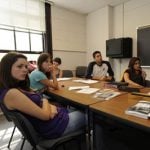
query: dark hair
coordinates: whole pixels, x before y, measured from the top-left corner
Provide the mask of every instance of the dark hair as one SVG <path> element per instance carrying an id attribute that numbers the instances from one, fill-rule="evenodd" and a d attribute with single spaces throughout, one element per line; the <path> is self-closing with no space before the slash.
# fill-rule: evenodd
<path id="1" fill-rule="evenodd" d="M 37 62 L 38 68 L 40 71 L 44 72 L 43 68 L 42 67 L 43 62 L 44 62 L 48 59 L 50 59 L 50 55 L 47 53 L 41 53 L 39 57 L 38 58 Z"/>
<path id="2" fill-rule="evenodd" d="M 42 67 L 43 61 L 44 63 L 47 59 L 51 59 L 51 58 L 50 54 L 46 53 L 41 53 L 40 56 L 39 56 L 37 61 L 38 69 L 44 73 L 45 73 L 45 74 L 47 77 L 48 78 L 50 78 L 51 74 L 50 76 L 50 72 L 48 72 L 46 73 L 45 72 L 43 68 Z"/>
<path id="3" fill-rule="evenodd" d="M 134 70 L 133 65 L 134 67 L 134 65 L 137 60 L 140 61 L 140 58 L 136 57 L 132 57 L 129 62 L 128 68 L 132 70 Z"/>
<path id="4" fill-rule="evenodd" d="M 140 61 L 140 58 L 136 57 L 132 57 L 129 62 L 128 67 L 129 68 L 127 70 L 126 69 L 124 73 L 126 72 L 128 70 L 130 75 L 131 72 L 131 74 L 134 73 L 135 73 L 134 66 L 134 65 L 137 60 Z M 123 81 L 125 81 L 124 78 L 124 74 L 123 74 L 121 81 L 125 82 Z M 143 72 L 139 70 L 140 75 L 141 73 Z"/>
<path id="5" fill-rule="evenodd" d="M 94 51 L 93 53 L 93 57 L 94 59 L 96 54 L 100 54 L 101 56 L 101 52 L 99 51 Z"/>
<path id="6" fill-rule="evenodd" d="M 56 62 L 60 65 L 62 63 L 61 58 L 57 57 L 52 60 Z"/>
<path id="7" fill-rule="evenodd" d="M 10 52 L 4 56 L 1 60 L 0 67 L 0 88 L 20 88 L 24 90 L 30 90 L 30 84 L 29 80 L 28 75 L 27 75 L 25 80 L 23 81 L 19 81 L 18 83 L 18 80 L 14 78 L 11 74 L 11 70 L 14 63 L 20 58 L 26 59 L 27 61 L 27 57 L 19 53 L 11 52 Z"/>

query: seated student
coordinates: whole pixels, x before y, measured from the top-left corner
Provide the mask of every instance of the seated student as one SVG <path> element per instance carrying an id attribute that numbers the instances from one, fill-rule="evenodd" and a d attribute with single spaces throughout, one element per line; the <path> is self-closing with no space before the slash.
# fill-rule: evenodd
<path id="1" fill-rule="evenodd" d="M 59 57 L 57 57 L 53 59 L 53 66 L 55 67 L 56 73 L 56 77 L 58 78 L 62 78 L 63 76 L 63 71 L 57 66 L 60 66 L 62 61 L 61 60 Z"/>
<path id="2" fill-rule="evenodd" d="M 30 84 L 31 88 L 42 93 L 47 91 L 51 89 L 51 88 L 56 89 L 58 89 L 58 84 L 56 76 L 56 71 L 51 62 L 50 55 L 47 53 L 41 53 L 39 57 L 38 56 L 37 65 L 38 68 L 36 70 L 32 71 L 30 75 L 29 74 Z M 53 80 L 50 80 L 50 76 L 51 78 Z"/>
<path id="3" fill-rule="evenodd" d="M 143 72 L 140 64 L 140 59 L 137 57 L 132 57 L 129 62 L 128 69 L 127 68 L 123 74 L 122 81 L 125 82 L 129 83 L 130 85 L 137 86 L 145 86 L 145 82 L 146 74 L 144 71 Z"/>
<path id="4" fill-rule="evenodd" d="M 88 66 L 87 71 L 86 78 L 96 79 L 97 80 L 110 81 L 114 80 L 114 73 L 109 62 L 107 61 L 102 60 L 101 52 L 100 51 L 97 51 L 93 52 L 93 55 L 94 61 L 90 62 Z"/>
<path id="5" fill-rule="evenodd" d="M 0 100 L 8 110 L 12 111 L 18 111 L 20 112 L 29 120 L 36 130 L 42 137 L 51 139 L 54 138 L 60 137 L 74 131 L 76 131 L 84 127 L 85 125 L 85 114 L 79 111 L 74 111 L 69 113 L 67 109 L 66 108 L 58 107 L 49 103 L 47 99 L 41 97 L 41 95 L 32 91 L 30 88 L 28 74 L 28 64 L 26 56 L 23 55 L 18 53 L 8 53 L 1 59 L 0 70 Z"/>
<path id="6" fill-rule="evenodd" d="M 29 73 L 30 73 L 37 68 L 36 61 L 29 61 L 28 64 L 29 62 L 28 67 Z"/>

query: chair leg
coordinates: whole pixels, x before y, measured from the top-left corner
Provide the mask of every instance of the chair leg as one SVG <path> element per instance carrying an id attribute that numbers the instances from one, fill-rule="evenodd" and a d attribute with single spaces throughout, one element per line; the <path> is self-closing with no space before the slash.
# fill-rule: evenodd
<path id="1" fill-rule="evenodd" d="M 10 148 L 10 144 L 12 140 L 16 127 L 15 125 L 14 127 L 10 138 L 7 148 L 8 146 L 8 150 Z"/>
<path id="2" fill-rule="evenodd" d="M 81 150 L 81 140 L 78 140 L 79 150 Z"/>
<path id="3" fill-rule="evenodd" d="M 39 150 L 37 148 L 33 147 L 32 150 Z"/>
<path id="4" fill-rule="evenodd" d="M 21 145 L 20 150 L 22 150 L 26 139 L 24 137 Z"/>
<path id="5" fill-rule="evenodd" d="M 63 150 L 67 150 L 66 149 L 65 143 L 62 145 L 63 149 Z"/>

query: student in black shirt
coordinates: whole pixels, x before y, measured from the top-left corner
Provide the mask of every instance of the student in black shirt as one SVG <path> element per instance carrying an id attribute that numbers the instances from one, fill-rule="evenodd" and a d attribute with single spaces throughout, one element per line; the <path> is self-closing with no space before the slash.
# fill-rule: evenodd
<path id="1" fill-rule="evenodd" d="M 140 59 L 137 57 L 132 57 L 129 62 L 128 69 L 127 68 L 123 74 L 122 81 L 129 83 L 130 85 L 137 86 L 145 86 L 145 82 L 146 74 L 142 69 L 140 63 Z"/>
<path id="2" fill-rule="evenodd" d="M 88 66 L 87 71 L 86 78 L 105 81 L 110 81 L 114 80 L 114 73 L 109 62 L 107 61 L 102 60 L 102 56 L 100 51 L 97 51 L 93 52 L 93 55 L 94 61 L 90 62 Z"/>

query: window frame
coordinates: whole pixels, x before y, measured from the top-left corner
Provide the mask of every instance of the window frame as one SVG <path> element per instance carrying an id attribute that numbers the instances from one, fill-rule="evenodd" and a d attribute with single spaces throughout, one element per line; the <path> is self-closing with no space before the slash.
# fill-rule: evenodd
<path id="1" fill-rule="evenodd" d="M 0 27 L 0 30 L 4 30 L 13 31 L 14 39 L 14 50 L 10 49 L 12 50 L 8 49 L 9 50 L 5 49 L 5 50 L 0 48 L 0 53 L 14 52 L 14 51 L 16 52 L 30 54 L 39 54 L 45 51 L 45 37 L 46 33 L 44 31 L 40 31 L 29 29 L 22 28 L 18 27 L 14 27 L 5 25 L 1 25 L 4 27 Z M 16 32 L 28 33 L 29 37 L 29 50 L 27 51 L 17 50 Z M 32 51 L 31 48 L 31 34 L 37 34 L 42 35 L 42 49 L 43 47 L 42 51 L 34 51 L 36 50 Z"/>

